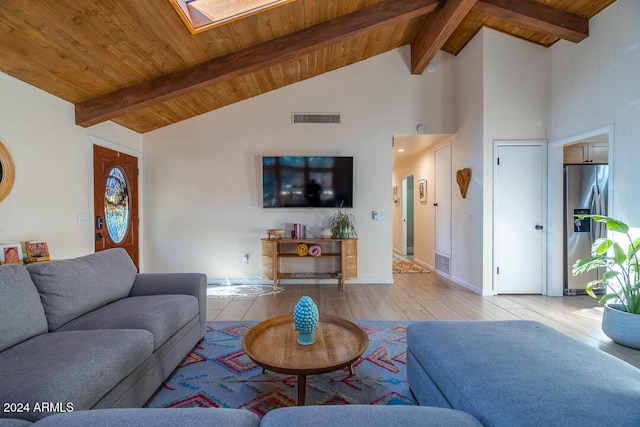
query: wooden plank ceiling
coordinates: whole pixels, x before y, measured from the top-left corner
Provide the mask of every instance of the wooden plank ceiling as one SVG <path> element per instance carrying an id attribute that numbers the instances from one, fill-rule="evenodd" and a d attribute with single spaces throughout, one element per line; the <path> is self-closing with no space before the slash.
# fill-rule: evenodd
<path id="1" fill-rule="evenodd" d="M 1 0 L 0 5 L 0 71 L 75 104 L 77 125 L 87 126 L 111 120 L 137 132 L 144 133 L 345 66 L 405 45 L 411 45 L 412 65 L 408 73 L 421 74 L 440 49 L 457 55 L 483 25 L 547 47 L 562 39 L 576 43 L 588 37 L 589 20 L 616 0 L 298 0 L 192 35 L 169 0 Z"/>

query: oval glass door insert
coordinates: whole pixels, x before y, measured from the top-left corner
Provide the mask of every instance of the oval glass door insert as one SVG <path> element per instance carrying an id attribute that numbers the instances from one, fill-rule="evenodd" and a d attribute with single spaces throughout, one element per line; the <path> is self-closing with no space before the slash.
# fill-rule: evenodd
<path id="1" fill-rule="evenodd" d="M 130 216 L 129 193 L 126 177 L 121 169 L 116 167 L 110 171 L 106 182 L 105 197 L 105 221 L 110 238 L 117 244 L 121 243 L 125 236 L 129 226 Z"/>

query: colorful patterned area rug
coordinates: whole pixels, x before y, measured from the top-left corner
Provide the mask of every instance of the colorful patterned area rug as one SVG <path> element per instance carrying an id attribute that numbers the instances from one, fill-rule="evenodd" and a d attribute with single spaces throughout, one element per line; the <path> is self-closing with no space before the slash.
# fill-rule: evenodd
<path id="1" fill-rule="evenodd" d="M 420 265 L 410 261 L 397 254 L 393 254 L 393 274 L 414 273 L 430 273 L 430 271 L 424 267 Z"/>
<path id="2" fill-rule="evenodd" d="M 145 407 L 203 407 L 246 408 L 261 417 L 272 409 L 295 405 L 297 397 L 297 376 L 266 372 L 252 362 L 242 349 L 242 337 L 256 322 L 209 322 L 204 341 L 193 350 L 147 403 Z M 330 373 L 307 376 L 306 405 L 371 404 L 396 405 L 416 405 L 406 382 L 406 328 L 409 322 L 373 321 L 355 321 L 369 336 L 369 346 L 362 356 L 354 365 L 354 375 L 350 376 L 347 368 Z"/>

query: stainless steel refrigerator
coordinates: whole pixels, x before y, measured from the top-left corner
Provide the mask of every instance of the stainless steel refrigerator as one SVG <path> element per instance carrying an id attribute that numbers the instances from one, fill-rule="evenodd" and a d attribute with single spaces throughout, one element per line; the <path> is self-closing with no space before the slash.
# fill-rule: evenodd
<path id="1" fill-rule="evenodd" d="M 571 273 L 572 267 L 577 259 L 590 257 L 591 253 L 591 246 L 596 239 L 606 235 L 606 228 L 603 223 L 598 223 L 590 219 L 577 220 L 575 214 L 589 214 L 606 215 L 608 199 L 608 165 L 564 165 L 564 184 L 565 239 L 564 243 L 565 269 L 564 294 L 569 295 L 583 294 L 587 283 L 600 277 L 602 273 L 601 269 L 595 270 L 575 276 Z"/>

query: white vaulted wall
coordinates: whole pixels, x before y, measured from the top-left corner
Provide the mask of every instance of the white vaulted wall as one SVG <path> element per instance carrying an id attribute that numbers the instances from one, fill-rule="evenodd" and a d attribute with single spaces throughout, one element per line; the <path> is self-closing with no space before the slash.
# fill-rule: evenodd
<path id="1" fill-rule="evenodd" d="M 453 121 L 450 114 L 444 114 L 451 109 L 450 83 L 442 65 L 436 72 L 415 76 L 409 72 L 409 47 L 404 47 L 353 65 L 149 133 L 144 135 L 145 229 L 145 263 L 152 271 L 203 271 L 212 279 L 259 278 L 261 273 L 261 252 L 260 239 L 268 228 L 282 228 L 287 223 L 301 223 L 311 226 L 322 226 L 333 209 L 263 209 L 261 199 L 261 155 L 341 155 L 354 157 L 354 214 L 357 220 L 359 268 L 358 283 L 391 283 L 392 232 L 391 227 L 391 147 L 393 134 L 415 132 L 417 123 L 425 123 L 433 133 L 451 132 Z M 338 126 L 292 126 L 291 112 L 338 112 L 342 114 L 342 124 Z M 384 221 L 372 221 L 372 211 L 384 212 Z M 249 254 L 249 265 L 242 264 L 244 254 Z M 447 55 L 437 57 L 441 63 L 451 59 Z"/>
<path id="2" fill-rule="evenodd" d="M 550 101 L 548 110 L 550 151 L 550 221 L 552 226 L 549 230 L 549 282 L 554 294 L 562 295 L 563 270 L 561 246 L 562 242 L 562 194 L 560 190 L 562 181 L 561 148 L 559 144 L 576 136 L 602 129 L 613 128 L 613 137 L 610 143 L 610 214 L 626 222 L 633 227 L 640 227 L 640 187 L 635 174 L 640 153 L 640 24 L 640 2 L 636 0 L 618 0 L 590 21 L 590 36 L 578 45 L 561 41 L 550 48 Z"/>

